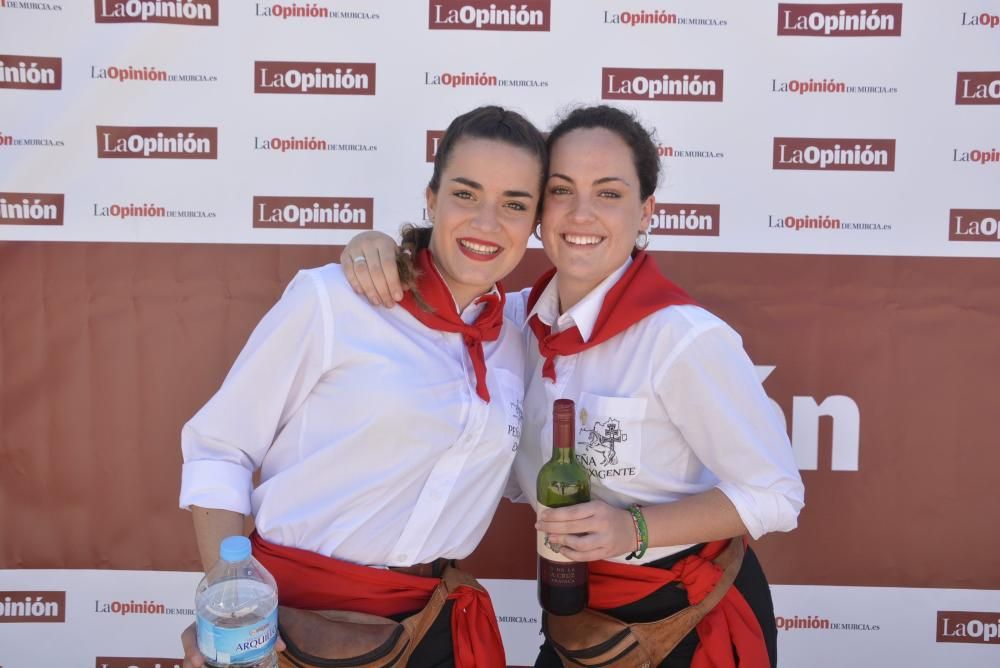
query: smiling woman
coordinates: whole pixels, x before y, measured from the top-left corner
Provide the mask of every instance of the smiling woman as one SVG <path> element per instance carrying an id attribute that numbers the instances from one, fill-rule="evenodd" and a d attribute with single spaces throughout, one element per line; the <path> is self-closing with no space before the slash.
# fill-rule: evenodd
<path id="1" fill-rule="evenodd" d="M 545 142 L 538 130 L 519 115 L 498 107 L 482 107 L 455 118 L 441 140 L 426 198 L 433 226 L 407 229 L 403 253 L 349 256 L 344 263 L 301 272 L 258 326 L 217 394 L 185 426 L 181 435 L 184 458 L 181 505 L 192 510 L 204 567 L 212 567 L 222 538 L 242 531 L 245 514 L 255 517 L 254 556 L 275 576 L 281 606 L 378 615 L 383 628 L 394 629 L 400 620 L 408 620 L 387 646 L 385 665 L 505 666 L 496 618 L 485 590 L 450 564 L 471 554 L 485 533 L 502 494 L 516 450 L 510 436 L 521 428 L 524 345 L 517 327 L 504 327 L 506 297 L 499 283 L 521 260 L 539 207 L 546 160 Z M 412 290 L 398 310 L 373 310 L 353 293 L 347 279 L 360 265 L 382 263 L 412 277 Z M 377 654 L 384 646 L 346 648 L 332 641 L 324 665 Z M 204 665 L 191 628 L 184 633 L 186 667 Z M 318 665 L 314 661 L 287 637 L 297 665 Z M 308 634 L 310 642 L 339 636 L 330 630 Z M 253 471 L 260 470 L 261 484 L 253 488 Z M 301 619 L 287 610 L 284 620 Z"/>
<path id="2" fill-rule="evenodd" d="M 542 237 L 547 255 L 559 269 L 560 302 L 563 309 L 569 309 L 623 263 L 632 251 L 638 236 L 647 231 L 655 202 L 651 185 L 641 183 L 629 146 L 613 131 L 600 127 L 572 129 L 553 139 L 552 164 L 573 167 L 550 171 L 546 192 L 546 204 L 543 214 Z M 556 141 L 564 135 L 565 141 Z"/>
<path id="3" fill-rule="evenodd" d="M 427 209 L 434 229 L 429 246 L 442 277 L 451 289 L 460 310 L 513 269 L 522 258 L 530 235 L 539 198 L 536 157 L 526 150 L 496 140 L 469 138 L 456 143 L 445 160 L 438 188 L 427 186 Z M 481 175 L 492 172 L 492 184 Z"/>

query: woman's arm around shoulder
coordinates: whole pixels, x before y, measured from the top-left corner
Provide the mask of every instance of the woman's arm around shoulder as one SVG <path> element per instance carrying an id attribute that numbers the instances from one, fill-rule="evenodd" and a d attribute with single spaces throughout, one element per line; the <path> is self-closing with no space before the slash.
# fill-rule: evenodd
<path id="1" fill-rule="evenodd" d="M 366 297 L 373 306 L 384 306 L 390 308 L 403 298 L 403 290 L 396 264 L 396 251 L 399 245 L 389 236 L 379 231 L 367 231 L 354 236 L 347 245 L 341 255 L 340 260 L 344 273 L 352 287 L 358 295 Z"/>

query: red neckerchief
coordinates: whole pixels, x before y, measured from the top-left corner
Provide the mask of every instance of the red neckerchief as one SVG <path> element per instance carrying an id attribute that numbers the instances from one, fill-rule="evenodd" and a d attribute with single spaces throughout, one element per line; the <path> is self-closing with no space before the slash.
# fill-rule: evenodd
<path id="1" fill-rule="evenodd" d="M 707 544 L 698 555 L 691 555 L 680 560 L 670 569 L 629 565 L 605 561 L 595 561 L 589 563 L 589 606 L 595 609 L 605 610 L 616 608 L 645 598 L 674 580 L 684 585 L 690 604 L 697 604 L 713 590 L 721 576 L 721 569 L 711 561 L 728 545 L 729 540 L 721 540 Z M 769 668 L 770 662 L 760 624 L 749 605 L 736 587 L 732 585 L 721 600 L 702 620 L 696 627 L 700 641 L 692 660 L 691 668 L 757 668 Z M 733 651 L 735 647 L 738 664 Z"/>
<path id="2" fill-rule="evenodd" d="M 529 324 L 538 342 L 539 351 L 544 358 L 543 376 L 555 382 L 556 378 L 554 357 L 572 355 L 610 339 L 650 314 L 668 306 L 696 303 L 686 292 L 663 276 L 650 256 L 642 251 L 636 253 L 630 266 L 605 296 L 589 340 L 584 342 L 579 330 L 576 326 L 552 335 L 550 326 L 542 322 L 536 313 L 530 317 Z M 553 269 L 544 274 L 532 287 L 527 302 L 527 309 L 529 313 L 557 271 Z"/>
<path id="3" fill-rule="evenodd" d="M 400 304 L 420 322 L 431 329 L 461 334 L 471 360 L 477 383 L 477 395 L 487 402 L 491 401 L 486 382 L 486 365 L 482 342 L 496 340 L 499 336 L 503 320 L 505 293 L 500 282 L 496 284 L 498 294 L 487 294 L 478 298 L 477 303 L 485 303 L 484 307 L 473 324 L 466 324 L 456 311 L 454 299 L 448 287 L 434 265 L 430 251 L 424 249 L 417 252 L 415 264 L 421 273 L 417 287 L 423 300 L 432 310 L 426 311 L 418 305 L 411 292 L 407 290 Z"/>
<path id="4" fill-rule="evenodd" d="M 254 557 L 275 577 L 280 605 L 315 610 L 342 610 L 372 614 L 385 617 L 413 612 L 426 606 L 440 579 L 416 576 L 385 569 L 367 567 L 325 556 L 309 551 L 268 543 L 255 532 L 251 536 Z M 497 620 L 488 593 L 461 585 L 451 592 L 447 599 L 455 601 L 451 620 L 452 640 L 455 665 L 459 668 L 503 667 L 506 662 Z"/>

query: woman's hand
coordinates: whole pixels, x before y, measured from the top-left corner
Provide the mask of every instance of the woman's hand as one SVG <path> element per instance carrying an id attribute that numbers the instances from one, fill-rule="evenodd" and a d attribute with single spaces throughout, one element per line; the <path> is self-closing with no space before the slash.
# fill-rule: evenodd
<path id="1" fill-rule="evenodd" d="M 615 508 L 600 500 L 596 500 L 572 506 L 544 510 L 535 526 L 537 530 L 546 534 L 550 545 L 559 547 L 556 551 L 574 561 L 591 561 L 616 557 L 629 553 L 636 549 L 637 544 L 633 520 L 629 510 Z"/>
<path id="2" fill-rule="evenodd" d="M 385 306 L 390 308 L 403 298 L 403 292 L 396 265 L 396 242 L 386 234 L 375 231 L 367 231 L 354 236 L 344 249 L 340 259 L 341 266 L 350 284 L 357 294 L 367 297 L 373 306 Z"/>
<path id="3" fill-rule="evenodd" d="M 197 641 L 196 624 L 192 623 L 182 632 L 181 639 L 184 651 L 183 668 L 203 668 L 205 665 L 205 658 L 198 648 Z M 277 652 L 282 652 L 287 648 L 280 636 L 278 636 L 275 647 Z"/>
<path id="4" fill-rule="evenodd" d="M 183 668 L 202 668 L 205 664 L 205 658 L 198 648 L 197 644 L 196 629 L 196 624 L 193 623 L 182 631 L 181 639 L 184 651 Z"/>

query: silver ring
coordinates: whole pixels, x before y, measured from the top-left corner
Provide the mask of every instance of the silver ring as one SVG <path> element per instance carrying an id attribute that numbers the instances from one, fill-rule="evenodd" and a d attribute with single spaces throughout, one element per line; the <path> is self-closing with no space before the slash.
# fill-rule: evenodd
<path id="1" fill-rule="evenodd" d="M 358 256 L 353 258 L 353 260 L 352 260 L 354 264 L 361 264 L 366 262 L 366 258 L 363 256 Z"/>

